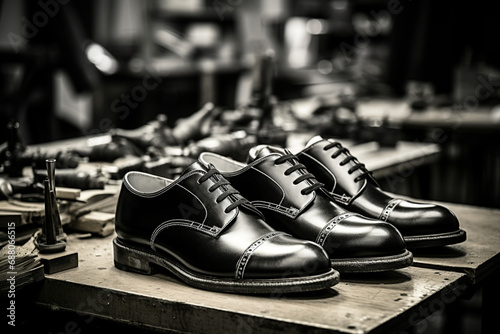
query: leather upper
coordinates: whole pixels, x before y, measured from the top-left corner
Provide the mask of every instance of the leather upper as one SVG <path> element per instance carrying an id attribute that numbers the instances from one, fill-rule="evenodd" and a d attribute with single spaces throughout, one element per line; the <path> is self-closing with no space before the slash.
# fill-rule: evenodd
<path id="1" fill-rule="evenodd" d="M 300 168 L 298 161 L 292 157 L 282 160 L 287 153 L 280 149 L 267 146 L 258 146 L 250 151 L 250 160 L 247 165 L 216 154 L 205 152 L 200 156 L 200 160 L 214 165 L 230 182 L 237 189 L 259 209 L 265 216 L 268 223 L 275 229 L 289 233 L 296 237 L 314 241 L 323 246 L 330 258 L 351 258 L 373 256 L 382 256 L 399 254 L 405 251 L 405 245 L 399 232 L 390 224 L 366 218 L 347 211 L 331 201 L 327 195 L 323 193 L 322 187 L 308 172 L 304 167 Z M 289 172 L 294 166 L 298 166 L 294 171 Z M 296 182 L 299 178 L 303 178 L 301 182 Z"/>
<path id="2" fill-rule="evenodd" d="M 326 149 L 324 148 L 335 142 L 324 140 L 313 143 L 305 148 L 297 154 L 298 158 L 308 169 L 312 173 L 325 185 L 325 189 L 331 197 L 340 203 L 348 205 L 352 203 L 366 188 L 370 184 L 378 186 L 376 181 L 364 167 L 351 171 L 349 170 L 360 163 L 356 159 L 343 163 L 346 157 L 351 156 L 348 151 L 342 153 L 337 156 L 335 154 L 343 147 L 339 144 Z"/>
<path id="3" fill-rule="evenodd" d="M 445 207 L 428 203 L 422 203 L 396 198 L 383 191 L 367 169 L 340 144 L 332 140 L 327 140 L 320 137 L 315 137 L 310 142 L 297 156 L 302 163 L 316 176 L 319 181 L 325 184 L 325 188 L 330 197 L 348 210 L 359 213 L 365 216 L 386 221 L 396 226 L 403 236 L 409 236 L 433 234 L 452 232 L 459 229 L 459 222 L 455 215 Z"/>
<path id="4" fill-rule="evenodd" d="M 130 246 L 156 252 L 161 256 L 168 258 L 197 273 L 221 277 L 232 277 L 236 279 L 266 277 L 301 276 L 327 272 L 331 268 L 328 258 L 322 249 L 313 243 L 296 239 L 282 232 L 275 230 L 265 223 L 261 213 L 235 190 L 220 174 L 209 167 L 195 162 L 175 181 L 139 172 L 129 172 L 124 178 L 117 205 L 115 225 L 117 236 L 120 241 Z M 303 268 L 314 268 L 314 272 L 305 272 Z"/>

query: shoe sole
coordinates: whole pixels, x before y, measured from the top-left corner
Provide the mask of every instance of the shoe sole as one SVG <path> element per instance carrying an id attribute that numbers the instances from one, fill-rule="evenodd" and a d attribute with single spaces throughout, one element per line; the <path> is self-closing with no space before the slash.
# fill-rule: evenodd
<path id="1" fill-rule="evenodd" d="M 121 270 L 150 275 L 158 272 L 158 267 L 164 268 L 189 285 L 201 289 L 219 292 L 248 294 L 287 293 L 303 292 L 321 290 L 329 288 L 339 282 L 339 272 L 333 269 L 325 273 L 313 276 L 269 279 L 243 279 L 223 278 L 198 274 L 187 269 L 178 263 L 166 258 L 150 252 L 125 245 L 115 238 L 113 241 L 114 259 L 114 263 L 117 268 Z"/>
<path id="2" fill-rule="evenodd" d="M 413 254 L 407 250 L 403 253 L 397 255 L 380 257 L 360 258 L 338 259 L 331 259 L 332 267 L 341 273 L 355 273 L 378 272 L 399 269 L 407 267 L 413 264 Z"/>
<path id="3" fill-rule="evenodd" d="M 458 231 L 446 233 L 429 235 L 415 236 L 411 236 L 403 237 L 407 247 L 413 249 L 417 248 L 438 247 L 443 246 L 460 243 L 466 241 L 466 232 L 463 230 L 458 230 Z"/>

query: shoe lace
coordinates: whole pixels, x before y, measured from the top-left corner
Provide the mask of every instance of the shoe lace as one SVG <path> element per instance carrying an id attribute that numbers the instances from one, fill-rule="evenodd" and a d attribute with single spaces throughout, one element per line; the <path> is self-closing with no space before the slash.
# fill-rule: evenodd
<path id="1" fill-rule="evenodd" d="M 356 157 L 352 156 L 347 148 L 343 147 L 339 142 L 334 141 L 322 148 L 326 151 L 335 147 L 339 148 L 330 156 L 334 159 L 342 154 L 346 154 L 346 157 L 339 163 L 341 167 L 353 160 L 354 164 L 348 171 L 348 175 L 358 170 L 361 170 L 361 174 L 357 176 L 353 181 L 358 182 L 370 176 L 373 172 L 368 170 L 365 166 L 365 164 L 359 162 Z"/>
<path id="2" fill-rule="evenodd" d="M 212 192 L 219 188 L 221 188 L 223 192 L 215 199 L 218 204 L 231 195 L 239 194 L 241 197 L 238 198 L 227 207 L 225 208 L 224 212 L 228 213 L 240 205 L 245 203 L 249 203 L 249 201 L 243 197 L 241 195 L 238 190 L 230 186 L 230 182 L 223 178 L 221 174 L 215 169 L 211 168 L 203 175 L 198 179 L 198 183 L 200 184 L 204 182 L 210 178 L 215 175 L 219 176 L 214 184 L 208 188 L 208 192 Z"/>
<path id="3" fill-rule="evenodd" d="M 305 166 L 301 163 L 299 163 L 297 158 L 295 155 L 288 153 L 290 154 L 285 154 L 275 160 L 275 164 L 281 164 L 289 161 L 293 164 L 283 173 L 288 176 L 295 171 L 303 170 L 303 174 L 296 178 L 292 183 L 296 185 L 306 180 L 311 180 L 312 184 L 309 186 L 301 190 L 301 194 L 306 195 L 324 186 L 324 184 L 317 181 L 314 175 L 308 172 Z"/>

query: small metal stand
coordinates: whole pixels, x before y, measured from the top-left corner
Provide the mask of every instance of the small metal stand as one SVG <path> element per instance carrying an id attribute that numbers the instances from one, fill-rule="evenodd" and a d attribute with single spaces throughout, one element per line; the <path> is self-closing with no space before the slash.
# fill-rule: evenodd
<path id="1" fill-rule="evenodd" d="M 42 233 L 37 235 L 36 242 L 35 244 L 41 253 L 55 253 L 64 251 L 66 247 L 67 236 L 63 230 L 56 198 L 55 187 L 55 159 L 48 159 L 46 161 L 48 177 L 44 182 L 45 198 L 45 218 Z"/>

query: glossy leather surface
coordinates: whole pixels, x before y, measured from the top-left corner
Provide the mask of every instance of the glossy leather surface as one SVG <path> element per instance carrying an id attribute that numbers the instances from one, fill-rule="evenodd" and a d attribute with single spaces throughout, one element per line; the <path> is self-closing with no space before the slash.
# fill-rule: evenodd
<path id="1" fill-rule="evenodd" d="M 460 231 L 464 238 L 464 232 L 459 229 L 459 222 L 455 215 L 448 209 L 442 206 L 429 203 L 420 203 L 397 198 L 382 190 L 366 168 L 336 141 L 314 137 L 310 142 L 297 156 L 302 163 L 315 175 L 320 182 L 324 183 L 328 194 L 338 203 L 348 210 L 361 214 L 365 216 L 386 221 L 394 225 L 406 239 L 415 236 L 437 235 Z M 348 162 L 343 163 L 348 156 Z"/>
<path id="2" fill-rule="evenodd" d="M 208 179 L 202 179 L 212 169 L 199 163 L 194 163 L 175 181 L 139 172 L 130 172 L 125 176 L 117 205 L 115 225 L 117 237 L 121 244 L 154 252 L 158 255 L 194 273 L 218 277 L 241 279 L 250 278 L 281 278 L 287 276 L 305 276 L 331 271 L 331 264 L 323 249 L 314 243 L 296 239 L 282 232 L 276 231 L 265 223 L 260 212 L 240 195 L 230 184 L 222 184 L 225 180 L 219 173 L 212 173 Z M 311 269 L 306 272 L 304 268 Z"/>
<path id="3" fill-rule="evenodd" d="M 212 164 L 230 181 L 233 186 L 265 215 L 267 223 L 277 230 L 284 231 L 296 237 L 314 241 L 323 246 L 331 259 L 375 257 L 380 257 L 404 253 L 406 250 L 404 242 L 399 232 L 391 224 L 369 219 L 347 211 L 336 204 L 323 192 L 320 184 L 313 178 L 308 177 L 299 182 L 295 182 L 301 177 L 307 174 L 307 169 L 299 168 L 290 173 L 286 171 L 298 164 L 296 159 L 279 160 L 288 153 L 280 149 L 266 146 L 259 146 L 251 150 L 249 164 L 243 164 L 213 153 L 202 153 L 200 160 Z M 316 184 L 315 189 L 310 192 L 306 190 Z"/>

